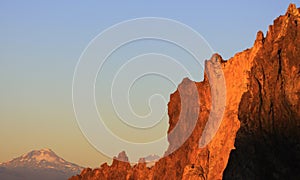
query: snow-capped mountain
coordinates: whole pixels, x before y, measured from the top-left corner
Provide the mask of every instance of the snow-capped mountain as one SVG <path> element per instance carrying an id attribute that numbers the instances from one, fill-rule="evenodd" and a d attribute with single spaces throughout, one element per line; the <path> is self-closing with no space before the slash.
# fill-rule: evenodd
<path id="1" fill-rule="evenodd" d="M 60 179 L 66 179 L 72 175 L 79 173 L 83 168 L 73 163 L 67 161 L 55 154 L 52 150 L 48 149 L 43 149 L 39 150 L 34 150 L 30 152 L 5 163 L 0 163 L 0 179 L 14 180 L 19 179 Z"/>

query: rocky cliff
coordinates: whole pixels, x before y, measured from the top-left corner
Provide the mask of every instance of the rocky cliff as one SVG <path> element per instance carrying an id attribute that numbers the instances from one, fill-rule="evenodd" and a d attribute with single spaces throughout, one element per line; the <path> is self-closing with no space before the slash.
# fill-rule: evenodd
<path id="1" fill-rule="evenodd" d="M 238 115 L 241 125 L 236 136 L 235 144 L 236 150 L 232 151 L 229 160 L 227 167 L 224 173 L 224 179 L 300 179 L 300 97 L 300 27 L 298 24 L 300 17 L 299 9 L 297 9 L 291 4 L 286 14 L 276 19 L 273 26 L 270 26 L 266 38 L 260 33 L 258 41 L 262 46 L 255 56 L 249 78 L 249 88 L 243 95 L 240 101 Z"/>
<path id="2" fill-rule="evenodd" d="M 179 123 L 176 127 L 180 132 L 193 131 L 187 141 L 174 152 L 158 161 L 153 167 L 149 168 L 144 161 L 132 166 L 127 162 L 119 161 L 118 158 L 127 159 L 124 152 L 114 159 L 112 165 L 103 164 L 99 169 L 86 169 L 79 175 L 72 177 L 71 180 L 82 179 L 209 179 L 213 180 L 220 179 L 300 179 L 300 120 L 300 11 L 291 3 L 285 15 L 281 16 L 274 21 L 274 25 L 270 26 L 266 36 L 259 31 L 253 47 L 237 54 L 227 61 L 222 60 L 222 56 L 215 54 L 205 65 L 205 77 L 203 82 L 196 82 L 186 79 L 178 86 L 178 90 L 172 94 L 168 105 L 169 123 L 169 132 Z M 203 147 L 199 146 L 198 142 L 210 136 L 205 126 L 212 113 L 217 117 L 222 108 L 225 108 L 221 115 L 222 121 L 209 144 Z M 167 152 L 172 151 L 182 141 L 180 136 L 168 134 L 169 146 Z M 194 129 L 190 129 L 190 124 L 194 118 L 198 118 Z M 182 107 L 183 102 L 190 105 L 186 108 Z M 209 130 L 219 125 L 212 125 Z M 198 91 L 192 90 L 195 85 Z M 221 82 L 225 83 L 224 87 Z M 179 118 L 183 120 L 179 122 Z"/>

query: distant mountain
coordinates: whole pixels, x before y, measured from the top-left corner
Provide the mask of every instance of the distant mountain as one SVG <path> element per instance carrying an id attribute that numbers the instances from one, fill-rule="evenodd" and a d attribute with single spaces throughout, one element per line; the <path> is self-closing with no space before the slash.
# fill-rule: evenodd
<path id="1" fill-rule="evenodd" d="M 36 180 L 40 179 L 47 180 L 60 180 L 66 179 L 71 176 L 78 173 L 82 170 L 82 167 L 75 164 L 67 161 L 55 154 L 52 150 L 48 149 L 43 149 L 39 150 L 35 150 L 14 159 L 10 161 L 4 163 L 0 163 L 0 180 Z"/>

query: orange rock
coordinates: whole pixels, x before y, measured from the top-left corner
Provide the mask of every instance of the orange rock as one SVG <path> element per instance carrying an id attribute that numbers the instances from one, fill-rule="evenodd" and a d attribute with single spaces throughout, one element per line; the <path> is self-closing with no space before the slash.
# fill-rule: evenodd
<path id="1" fill-rule="evenodd" d="M 286 14 L 276 19 L 265 37 L 261 31 L 258 32 L 253 47 L 237 54 L 227 61 L 222 60 L 221 56 L 216 54 L 206 63 L 204 82 L 194 82 L 188 79 L 184 79 L 176 91 L 170 97 L 170 101 L 168 105 L 169 125 L 169 133 L 176 127 L 179 133 L 168 135 L 169 145 L 166 153 L 177 150 L 160 160 L 152 167 L 148 168 L 143 160 L 132 168 L 128 162 L 119 162 L 116 157 L 111 166 L 103 165 L 95 172 L 89 169 L 85 170 L 79 175 L 70 179 L 195 179 L 206 179 L 210 180 L 227 179 L 290 179 L 294 177 L 300 178 L 298 171 L 300 167 L 300 56 L 300 19 L 299 10 L 294 5 L 290 5 Z M 211 114 L 215 116 L 222 115 L 222 120 L 220 124 L 212 124 L 206 127 Z M 185 139 L 179 134 L 191 133 L 188 139 L 178 148 L 179 144 Z M 197 118 L 195 128 L 191 129 L 194 118 Z M 210 142 L 202 148 L 200 144 L 205 144 Z M 122 160 L 126 158 L 122 152 Z M 225 88 L 220 83 L 225 82 Z M 221 99 L 225 94 L 227 99 Z M 218 125 L 217 132 L 213 131 Z M 225 108 L 224 114 L 220 112 Z M 189 107 L 184 107 L 186 103 Z M 294 162 L 290 163 L 294 158 Z"/>

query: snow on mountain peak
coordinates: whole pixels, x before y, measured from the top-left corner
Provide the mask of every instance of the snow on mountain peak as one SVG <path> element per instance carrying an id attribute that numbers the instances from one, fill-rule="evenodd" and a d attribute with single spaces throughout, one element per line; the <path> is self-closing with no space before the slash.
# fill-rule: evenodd
<path id="1" fill-rule="evenodd" d="M 31 157 L 33 158 L 37 161 L 41 161 L 44 160 L 49 162 L 53 162 L 57 160 L 58 158 L 56 156 L 52 156 L 49 152 L 50 151 L 46 151 L 43 150 L 39 151 L 39 154 L 36 154 Z"/>
<path id="2" fill-rule="evenodd" d="M 12 179 L 6 177 L 11 177 L 12 174 L 18 174 L 18 179 L 49 179 L 48 177 L 52 177 L 50 179 L 66 179 L 72 175 L 80 173 L 83 168 L 73 163 L 66 161 L 50 149 L 42 149 L 40 150 L 35 150 L 31 151 L 8 162 L 0 163 L 0 179 Z"/>
<path id="3" fill-rule="evenodd" d="M 82 168 L 82 167 L 64 160 L 64 159 L 55 154 L 51 149 L 45 148 L 47 149 L 35 150 L 34 150 L 30 152 L 12 160 L 11 161 L 0 164 L 1 166 L 15 168 L 13 167 L 42 168 L 46 168 L 51 169 L 56 168 L 67 171 L 74 171 L 79 172 Z"/>
<path id="4" fill-rule="evenodd" d="M 54 152 L 50 149 L 48 148 L 44 148 L 39 151 L 50 152 Z"/>
<path id="5" fill-rule="evenodd" d="M 37 162 L 44 161 L 42 160 L 49 162 L 61 161 L 61 158 L 56 155 L 51 149 L 42 149 L 40 150 L 35 150 L 30 152 L 26 154 L 25 154 L 19 158 L 19 161 L 23 162 L 24 161 L 32 161 L 32 160 Z"/>

